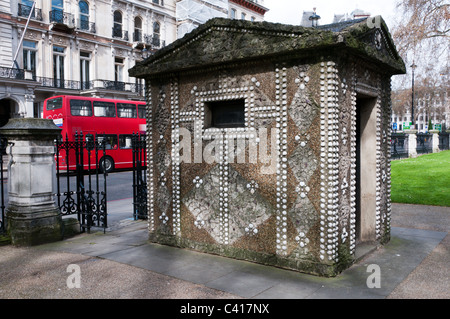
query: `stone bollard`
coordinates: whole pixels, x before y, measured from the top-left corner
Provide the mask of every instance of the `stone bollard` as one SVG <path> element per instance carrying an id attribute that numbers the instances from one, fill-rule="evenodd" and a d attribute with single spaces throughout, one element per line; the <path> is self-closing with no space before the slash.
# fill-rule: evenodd
<path id="1" fill-rule="evenodd" d="M 30 118 L 20 118 L 18 119 L 10 119 L 8 123 L 0 129 L 0 134 L 7 138 L 11 146 L 8 146 L 9 163 L 8 168 L 8 187 L 9 201 L 5 211 L 8 231 L 11 237 L 12 244 L 20 246 L 28 246 L 61 240 L 63 227 L 61 215 L 53 197 L 55 177 L 54 141 L 61 131 L 51 120 Z"/>
<path id="2" fill-rule="evenodd" d="M 429 134 L 430 132 L 432 135 L 432 152 L 435 153 L 439 152 L 439 130 L 429 130 Z"/>
<path id="3" fill-rule="evenodd" d="M 417 130 L 406 130 L 404 131 L 407 135 L 408 133 L 408 155 L 410 158 L 414 158 L 417 157 L 417 134 L 416 136 Z"/>

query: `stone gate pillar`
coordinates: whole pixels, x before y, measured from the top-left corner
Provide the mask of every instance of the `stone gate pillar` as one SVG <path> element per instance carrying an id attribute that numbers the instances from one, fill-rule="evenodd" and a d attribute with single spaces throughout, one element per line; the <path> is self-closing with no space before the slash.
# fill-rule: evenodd
<path id="1" fill-rule="evenodd" d="M 432 152 L 435 153 L 439 152 L 439 130 L 431 130 L 428 132 L 432 134 Z"/>
<path id="2" fill-rule="evenodd" d="M 30 118 L 10 119 L 4 127 L 0 128 L 0 134 L 7 138 L 10 145 L 7 152 L 9 156 L 8 173 L 8 187 L 9 201 L 5 211 L 8 231 L 11 237 L 12 245 L 29 246 L 55 241 L 62 239 L 62 217 L 53 197 L 55 177 L 54 140 L 60 133 L 60 129 L 51 120 Z"/>
<path id="3" fill-rule="evenodd" d="M 408 134 L 408 155 L 410 158 L 414 158 L 417 157 L 417 134 L 416 136 L 417 130 L 410 129 L 412 130 L 407 130 L 403 131 L 407 134 Z"/>

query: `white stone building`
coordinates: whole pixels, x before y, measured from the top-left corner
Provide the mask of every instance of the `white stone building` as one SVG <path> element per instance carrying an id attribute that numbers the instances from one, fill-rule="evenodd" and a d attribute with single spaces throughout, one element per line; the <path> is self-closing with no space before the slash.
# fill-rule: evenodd
<path id="1" fill-rule="evenodd" d="M 176 4 L 176 13 L 178 38 L 182 38 L 187 33 L 212 18 L 220 17 L 224 18 L 248 20 L 249 21 L 264 21 L 264 14 L 269 10 L 264 7 L 264 0 L 178 0 Z"/>
<path id="2" fill-rule="evenodd" d="M 219 16 L 230 17 L 234 9 L 241 17 L 245 13 L 245 19 L 262 20 L 267 9 L 262 6 L 262 0 L 199 0 L 195 1 L 175 0 L 36 0 L 34 10 L 32 0 L 0 0 L 0 126 L 4 125 L 11 117 L 41 117 L 43 102 L 46 98 L 56 95 L 64 94 L 127 99 L 144 99 L 143 81 L 128 76 L 128 69 L 156 50 L 174 41 L 183 34 L 207 20 Z M 184 20 L 180 14 L 182 6 L 186 2 L 196 3 L 197 11 L 186 10 Z M 32 17 L 27 26 L 29 13 Z"/>
<path id="3" fill-rule="evenodd" d="M 437 87 L 432 90 L 425 90 L 419 86 L 416 90 L 414 101 L 414 128 L 420 133 L 425 133 L 433 129 L 440 128 L 441 131 L 450 130 L 450 92 L 448 87 Z M 393 111 L 391 117 L 391 122 L 393 130 L 397 132 L 401 132 L 410 128 L 411 116 L 411 103 L 412 95 L 411 89 L 393 92 Z M 432 126 L 430 128 L 430 121 Z"/>

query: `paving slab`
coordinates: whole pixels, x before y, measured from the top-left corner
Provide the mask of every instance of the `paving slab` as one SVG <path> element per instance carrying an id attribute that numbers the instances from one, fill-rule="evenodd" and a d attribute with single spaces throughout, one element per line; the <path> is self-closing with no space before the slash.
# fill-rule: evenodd
<path id="1" fill-rule="evenodd" d="M 141 268 L 172 277 L 190 282 L 245 298 L 302 298 L 311 299 L 334 298 L 386 298 L 433 250 L 448 233 L 444 232 L 398 227 L 392 227 L 391 241 L 359 261 L 336 277 L 325 278 L 283 269 L 203 253 L 195 251 L 145 242 L 148 230 L 144 227 L 138 227 L 128 232 L 97 233 L 55 244 L 42 245 L 40 249 L 61 250 L 65 252 L 79 253 Z M 380 273 L 381 288 L 368 288 L 367 281 L 372 272 L 368 270 L 368 265 L 378 265 Z"/>

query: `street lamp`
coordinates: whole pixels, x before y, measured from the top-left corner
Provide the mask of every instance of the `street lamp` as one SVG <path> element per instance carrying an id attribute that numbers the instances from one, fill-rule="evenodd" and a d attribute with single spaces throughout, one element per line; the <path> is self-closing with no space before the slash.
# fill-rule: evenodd
<path id="1" fill-rule="evenodd" d="M 318 21 L 321 17 L 320 16 L 316 14 L 316 8 L 313 8 L 313 14 L 309 17 L 309 20 L 313 21 L 312 22 L 312 27 L 317 27 L 318 25 Z"/>
<path id="2" fill-rule="evenodd" d="M 144 48 L 142 50 L 142 55 L 144 59 L 147 59 L 149 57 L 150 53 L 145 44 L 144 43 Z"/>
<path id="3" fill-rule="evenodd" d="M 416 64 L 415 66 L 414 60 L 412 66 L 411 64 L 412 72 L 412 95 L 411 112 L 411 124 L 412 128 L 410 129 L 414 129 L 414 71 L 417 66 Z"/>

